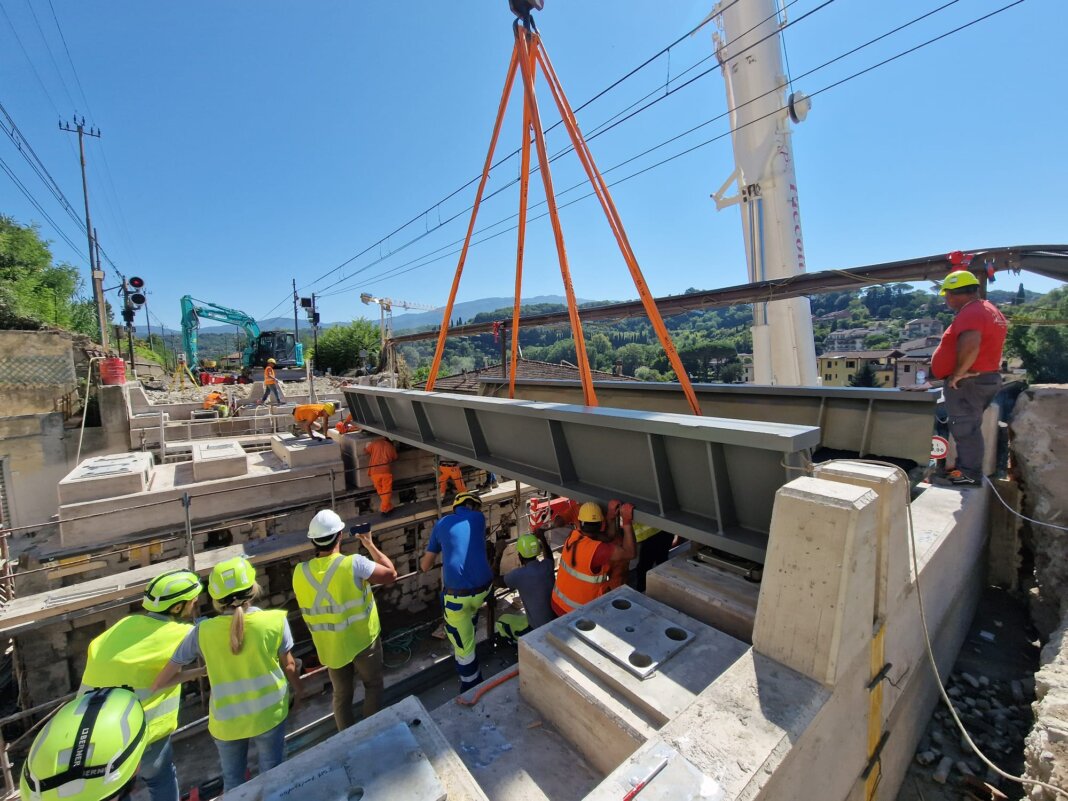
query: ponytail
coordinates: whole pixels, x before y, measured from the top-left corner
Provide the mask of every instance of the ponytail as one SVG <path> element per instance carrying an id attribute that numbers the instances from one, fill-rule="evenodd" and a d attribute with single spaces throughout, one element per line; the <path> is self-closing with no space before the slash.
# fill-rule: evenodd
<path id="1" fill-rule="evenodd" d="M 236 655 L 242 651 L 244 635 L 244 618 L 245 614 L 244 605 L 235 606 L 232 616 L 230 628 L 230 645 L 232 653 Z"/>
<path id="2" fill-rule="evenodd" d="M 227 614 L 231 615 L 230 634 L 230 645 L 232 654 L 237 655 L 242 651 L 244 641 L 246 608 L 260 596 L 261 592 L 259 585 L 255 583 L 251 588 L 219 600 L 213 600 L 213 605 L 218 614 Z"/>

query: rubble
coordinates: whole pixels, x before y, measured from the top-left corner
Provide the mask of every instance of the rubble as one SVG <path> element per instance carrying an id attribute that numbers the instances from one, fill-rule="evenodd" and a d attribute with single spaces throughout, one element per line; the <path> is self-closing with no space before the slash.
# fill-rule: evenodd
<path id="1" fill-rule="evenodd" d="M 173 382 L 169 380 L 143 384 L 146 395 L 152 403 L 177 403 L 202 401 L 210 391 L 219 391 L 240 399 L 258 400 L 258 398 L 250 398 L 253 384 L 214 385 L 203 387 L 189 387 L 187 378 L 185 387 L 173 388 Z M 316 393 L 336 393 L 343 384 L 351 383 L 351 380 L 328 376 L 317 376 L 313 379 Z M 309 383 L 305 381 L 287 381 L 282 384 L 283 396 L 307 396 L 309 392 Z"/>
<path id="2" fill-rule="evenodd" d="M 1014 756 L 1018 757 L 1031 722 L 1030 709 L 1023 700 L 1024 686 L 1019 680 L 1003 681 L 960 671 L 947 679 L 947 694 L 953 699 L 955 708 L 972 739 L 990 760 L 1003 767 L 1010 765 Z M 994 787 L 1001 785 L 1001 779 L 986 767 L 974 753 L 943 705 L 935 712 L 915 755 L 915 763 L 925 769 L 922 773 L 938 784 L 957 784 L 982 776 L 984 782 Z M 1068 671 L 1064 681 L 1068 688 Z M 1041 748 L 1049 748 L 1045 742 Z"/>
<path id="3" fill-rule="evenodd" d="M 1068 785 L 1068 615 L 1043 649 L 1041 655 L 1042 667 L 1035 676 L 1037 700 L 1033 704 L 1035 726 L 1027 737 L 1025 747 L 1026 776 L 1063 787 Z M 1057 796 L 1040 788 L 1034 788 L 1029 797 L 1035 801 L 1051 801 Z"/>
<path id="4" fill-rule="evenodd" d="M 1033 385 L 1020 394 L 1011 421 L 1013 462 L 1023 488 L 1023 513 L 1032 519 L 1068 526 L 1068 472 L 1063 469 L 1064 455 L 1068 450 L 1068 430 L 1060 423 L 1068 417 L 1068 385 Z M 1031 593 L 1032 618 L 1042 634 L 1047 635 L 1056 628 L 1061 617 L 1068 609 L 1068 536 L 1056 529 L 1024 523 L 1022 535 L 1034 556 L 1034 577 L 1037 587 Z"/>

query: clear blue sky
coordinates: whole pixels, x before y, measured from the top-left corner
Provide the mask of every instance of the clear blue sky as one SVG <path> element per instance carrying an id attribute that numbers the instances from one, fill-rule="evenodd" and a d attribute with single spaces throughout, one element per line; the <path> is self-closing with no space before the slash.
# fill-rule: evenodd
<path id="1" fill-rule="evenodd" d="M 147 278 L 152 311 L 172 327 L 179 321 L 178 297 L 186 293 L 262 316 L 288 297 L 291 277 L 304 287 L 475 176 L 481 167 L 512 41 L 507 3 L 283 2 L 232 3 L 51 0 L 86 98 L 80 92 L 47 0 L 0 0 L 0 99 L 74 205 L 82 209 L 75 137 L 57 130 L 57 115 L 84 114 L 105 136 L 88 144 L 92 213 L 104 247 L 122 271 Z M 1064 158 L 1067 4 L 1060 0 L 1029 0 L 994 18 L 817 97 L 808 120 L 796 129 L 794 139 L 808 265 L 811 270 L 853 266 L 967 248 L 1068 241 L 1068 159 Z M 657 295 L 743 283 L 745 267 L 737 208 L 717 213 L 709 196 L 734 168 L 728 137 L 615 187 L 613 193 L 650 285 Z M 551 0 L 537 21 L 572 104 L 581 103 L 704 19 L 709 2 L 603 2 Z M 466 215 L 391 256 L 387 254 L 438 221 L 439 209 L 304 293 L 354 290 L 322 299 L 324 321 L 369 316 L 360 291 L 423 303 L 443 304 L 455 266 L 455 255 L 389 278 L 380 275 L 463 237 Z M 785 31 L 793 76 L 935 7 L 939 2 L 839 0 Z M 722 75 L 716 70 L 591 143 L 603 170 L 726 109 Z M 562 212 L 578 296 L 619 299 L 636 295 L 595 200 L 587 199 Z M 797 83 L 809 92 L 1001 6 L 1008 0 L 961 0 L 927 20 Z M 25 222 L 40 221 L 57 257 L 85 267 L 84 238 L 4 136 L 0 154 L 79 248 L 75 252 L 47 226 L 6 175 L 0 174 L 0 211 Z M 579 114 L 586 132 L 711 53 L 711 25 Z M 458 299 L 512 294 L 516 236 L 509 232 L 472 250 Z M 547 219 L 529 226 L 525 295 L 562 291 Z M 607 175 L 612 181 L 728 130 L 724 119 Z M 515 214 L 518 193 L 514 187 L 483 205 L 480 226 Z M 577 184 L 581 169 L 572 155 L 554 163 L 557 190 Z M 439 208 L 442 220 L 464 209 L 473 200 L 473 185 Z M 499 154 L 518 146 L 518 113 L 509 113 Z M 516 176 L 515 158 L 493 172 L 490 191 Z M 795 18 L 818 5 L 817 0 L 797 0 L 788 11 Z M 549 134 L 550 151 L 561 149 L 567 137 L 561 127 Z M 1025 276 L 1027 288 L 1049 290 L 1054 282 Z M 361 267 L 367 269 L 337 288 L 327 284 Z M 540 101 L 547 124 L 557 119 L 545 94 Z M 535 182 L 530 202 L 543 197 Z"/>

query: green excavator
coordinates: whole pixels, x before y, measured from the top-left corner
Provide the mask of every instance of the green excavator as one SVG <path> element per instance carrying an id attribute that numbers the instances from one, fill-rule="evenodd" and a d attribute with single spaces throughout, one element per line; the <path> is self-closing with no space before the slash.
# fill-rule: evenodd
<path id="1" fill-rule="evenodd" d="M 246 333 L 246 345 L 242 354 L 242 367 L 248 370 L 265 367 L 269 358 L 275 358 L 277 368 L 304 368 L 303 343 L 297 342 L 293 331 L 261 331 L 256 321 L 244 312 L 208 302 L 199 301 L 186 294 L 181 299 L 183 346 L 188 366 L 195 372 L 201 367 L 197 342 L 200 318 L 207 319 L 241 327 Z"/>

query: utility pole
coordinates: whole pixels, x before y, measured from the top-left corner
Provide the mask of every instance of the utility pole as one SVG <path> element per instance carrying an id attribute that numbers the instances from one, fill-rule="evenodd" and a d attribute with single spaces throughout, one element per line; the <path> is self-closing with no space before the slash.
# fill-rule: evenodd
<path id="1" fill-rule="evenodd" d="M 79 120 L 75 117 L 73 123 L 59 122 L 60 129 L 67 132 L 76 132 L 78 136 L 81 172 L 82 178 L 88 251 L 94 298 L 97 308 L 101 345 L 106 352 L 109 347 L 107 310 L 103 287 L 104 274 L 100 266 L 94 242 L 94 230 L 91 223 L 87 184 L 84 136 L 101 138 L 101 130 L 90 127 L 86 129 L 84 116 Z"/>
<path id="2" fill-rule="evenodd" d="M 298 311 L 299 301 L 295 279 L 292 280 L 293 296 L 294 331 L 294 348 L 300 342 L 299 333 Z"/>
<path id="3" fill-rule="evenodd" d="M 744 244 L 751 282 L 788 278 L 805 273 L 805 258 L 791 140 L 791 123 L 803 122 L 811 104 L 802 92 L 786 92 L 788 81 L 784 74 L 777 0 L 747 0 L 743 2 L 720 2 L 714 9 L 720 30 L 712 36 L 726 85 L 736 169 L 713 195 L 718 210 L 737 204 L 741 211 Z M 788 386 L 809 386 L 818 384 L 810 305 L 805 297 L 754 304 L 753 347 L 755 383 Z M 733 187 L 736 194 L 726 196 Z"/>

